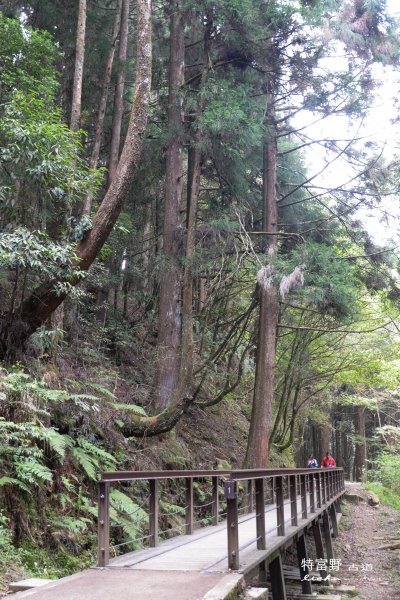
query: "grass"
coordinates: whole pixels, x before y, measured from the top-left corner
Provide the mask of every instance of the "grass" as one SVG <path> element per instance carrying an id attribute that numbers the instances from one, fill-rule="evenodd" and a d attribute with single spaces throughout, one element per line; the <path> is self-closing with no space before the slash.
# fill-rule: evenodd
<path id="1" fill-rule="evenodd" d="M 378 496 L 381 502 L 390 506 L 400 512 L 400 495 L 394 492 L 380 483 L 376 482 L 369 482 L 365 484 L 365 489 L 374 493 Z"/>

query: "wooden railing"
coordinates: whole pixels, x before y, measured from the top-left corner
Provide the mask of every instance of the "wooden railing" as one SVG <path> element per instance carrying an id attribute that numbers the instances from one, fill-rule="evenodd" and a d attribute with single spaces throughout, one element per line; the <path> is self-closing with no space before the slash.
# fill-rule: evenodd
<path id="1" fill-rule="evenodd" d="M 148 514 L 148 535 L 144 536 L 150 547 L 156 547 L 160 537 L 159 525 L 160 519 L 160 482 L 167 480 L 183 481 L 185 494 L 184 517 L 184 531 L 186 535 L 192 535 L 197 524 L 217 525 L 226 515 L 227 529 L 228 564 L 231 569 L 239 569 L 239 551 L 245 548 L 239 546 L 239 517 L 243 512 L 252 513 L 255 509 L 256 535 L 252 543 L 257 543 L 257 548 L 262 549 L 266 548 L 265 508 L 266 504 L 273 504 L 276 512 L 276 536 L 285 536 L 284 501 L 288 498 L 291 508 L 291 526 L 298 526 L 298 498 L 301 502 L 301 517 L 307 520 L 308 512 L 313 513 L 331 503 L 344 492 L 344 482 L 343 469 L 275 469 L 229 470 L 125 471 L 104 473 L 99 484 L 98 540 L 98 567 L 105 567 L 109 563 L 110 553 L 110 488 L 119 484 L 138 481 L 145 482 L 147 491 L 145 502 Z M 209 501 L 199 505 L 194 504 L 194 481 L 208 482 Z M 195 511 L 207 509 L 209 518 L 196 521 Z M 124 542 L 113 546 L 124 546 L 132 542 Z M 221 506 L 225 509 L 221 514 Z"/>

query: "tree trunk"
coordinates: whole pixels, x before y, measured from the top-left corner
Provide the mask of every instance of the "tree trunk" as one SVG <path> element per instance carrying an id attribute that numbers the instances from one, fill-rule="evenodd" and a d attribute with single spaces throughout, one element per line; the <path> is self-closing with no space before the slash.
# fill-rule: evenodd
<path id="1" fill-rule="evenodd" d="M 336 462 L 338 466 L 343 467 L 343 463 L 344 465 L 342 450 L 343 446 L 342 442 L 343 432 L 340 427 L 340 421 L 336 421 L 335 434 L 335 456 Z"/>
<path id="2" fill-rule="evenodd" d="M 107 239 L 120 213 L 127 192 L 139 160 L 148 118 L 151 84 L 152 49 L 151 42 L 151 0 L 137 0 L 137 63 L 134 94 L 127 136 L 115 176 L 94 218 L 92 228 L 85 239 L 78 244 L 76 251 L 79 261 L 78 265 L 81 270 L 87 270 L 93 262 Z M 37 330 L 50 316 L 66 297 L 67 292 L 57 293 L 54 287 L 57 282 L 49 281 L 37 287 L 13 314 L 2 321 L 0 332 L 0 359 L 9 356 L 15 348 L 20 348 L 33 332 Z M 78 274 L 70 283 L 75 286 L 82 278 Z"/>
<path id="3" fill-rule="evenodd" d="M 111 141 L 109 162 L 108 181 L 109 186 L 114 177 L 118 163 L 120 146 L 121 131 L 123 111 L 123 103 L 126 72 L 126 65 L 128 38 L 129 12 L 130 0 L 122 0 L 121 17 L 118 57 L 118 69 L 117 80 L 115 88 L 114 111 L 113 116 Z"/>
<path id="4" fill-rule="evenodd" d="M 86 21 L 87 5 L 86 0 L 79 0 L 79 5 L 77 29 L 75 64 L 73 87 L 73 91 L 71 111 L 70 127 L 72 131 L 78 131 L 80 126 L 83 73 L 85 49 L 85 41 Z"/>
<path id="5" fill-rule="evenodd" d="M 321 453 L 320 460 L 321 461 L 324 456 L 325 456 L 327 451 L 330 451 L 330 430 L 328 425 L 324 423 L 320 425 L 320 449 Z"/>
<path id="6" fill-rule="evenodd" d="M 166 173 L 163 236 L 163 253 L 165 258 L 161 276 L 158 336 L 157 348 L 158 356 L 157 374 L 154 401 L 155 410 L 161 410 L 169 404 L 177 386 L 179 371 L 181 335 L 181 276 L 178 258 L 180 215 L 183 187 L 183 129 L 182 96 L 181 88 L 184 82 L 184 18 L 179 1 L 172 0 L 170 6 L 171 10 L 170 29 L 169 94 L 168 116 L 169 140 L 166 156 Z"/>
<path id="7" fill-rule="evenodd" d="M 250 428 L 245 461 L 245 465 L 250 468 L 265 468 L 268 463 L 269 436 L 272 418 L 272 406 L 274 394 L 275 362 L 279 303 L 278 305 L 277 291 L 272 281 L 270 269 L 268 277 L 264 277 L 260 285 L 260 300 L 255 382 Z M 268 232 L 277 233 L 278 229 L 277 208 L 277 145 L 275 129 L 275 119 L 273 97 L 270 89 L 267 95 L 267 138 L 264 144 L 263 155 L 263 229 Z M 277 251 L 277 238 L 274 234 L 268 238 L 265 246 L 267 256 L 272 259 Z"/>
<path id="8" fill-rule="evenodd" d="M 98 114 L 96 123 L 94 141 L 90 161 L 90 168 L 94 169 L 97 168 L 100 152 L 102 138 L 110 84 L 113 64 L 116 45 L 121 25 L 121 14 L 122 0 L 118 0 L 115 15 L 111 38 L 111 45 L 107 59 L 103 78 L 101 95 Z M 90 214 L 92 206 L 92 195 L 90 194 L 86 197 L 83 209 L 83 214 Z"/>
<path id="9" fill-rule="evenodd" d="M 355 428 L 355 432 L 357 436 L 357 440 L 355 446 L 355 480 L 359 482 L 363 480 L 363 476 L 365 468 L 366 458 L 366 447 L 365 424 L 365 407 L 357 406 L 355 410 L 355 420 L 354 424 Z"/>

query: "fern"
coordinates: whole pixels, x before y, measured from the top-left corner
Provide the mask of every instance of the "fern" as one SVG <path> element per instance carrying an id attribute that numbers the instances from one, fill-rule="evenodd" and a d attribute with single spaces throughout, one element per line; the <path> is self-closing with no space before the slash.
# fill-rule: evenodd
<path id="1" fill-rule="evenodd" d="M 56 430 L 52 428 L 48 428 L 43 431 L 43 437 L 50 447 L 57 455 L 63 462 L 65 455 L 66 449 L 71 447 L 73 444 L 73 440 L 68 436 L 59 434 Z"/>
<path id="2" fill-rule="evenodd" d="M 96 468 L 99 466 L 97 462 L 94 462 L 91 456 L 80 447 L 76 447 L 72 449 L 72 455 L 76 461 L 84 470 L 89 478 L 96 481 Z"/>
<path id="3" fill-rule="evenodd" d="M 80 517 L 79 518 L 70 516 L 61 516 L 50 520 L 52 526 L 57 528 L 62 529 L 74 534 L 84 533 L 88 528 L 88 526 L 91 522 L 91 519 Z"/>
<path id="4" fill-rule="evenodd" d="M 5 476 L 0 478 L 0 486 L 3 486 L 8 484 L 11 485 L 15 485 L 21 489 L 22 490 L 28 492 L 30 492 L 30 488 L 23 482 L 18 479 L 10 477 Z"/>
<path id="5" fill-rule="evenodd" d="M 99 392 L 100 393 L 112 399 L 115 399 L 115 394 L 105 387 L 95 383 L 86 383 L 87 386 L 92 388 Z"/>
<path id="6" fill-rule="evenodd" d="M 129 540 L 135 540 L 142 534 L 144 526 L 147 526 L 148 520 L 148 514 L 141 506 L 136 503 L 124 493 L 117 489 L 113 489 L 110 494 L 110 515 L 111 519 L 115 524 L 119 524 L 127 536 Z"/>
<path id="7" fill-rule="evenodd" d="M 18 479 L 23 481 L 23 482 L 35 484 L 42 484 L 47 482 L 51 482 L 53 478 L 52 474 L 49 468 L 35 460 L 36 459 L 30 458 L 32 459 L 20 460 L 15 461 L 15 466 Z"/>
<path id="8" fill-rule="evenodd" d="M 127 410 L 143 416 L 147 416 L 147 414 L 143 408 L 143 407 L 134 404 L 116 403 L 111 403 L 111 404 L 115 409 L 120 410 Z"/>

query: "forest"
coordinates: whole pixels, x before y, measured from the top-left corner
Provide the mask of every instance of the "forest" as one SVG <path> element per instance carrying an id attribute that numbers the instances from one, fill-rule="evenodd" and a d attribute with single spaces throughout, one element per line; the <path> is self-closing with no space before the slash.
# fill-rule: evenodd
<path id="1" fill-rule="evenodd" d="M 400 511 L 400 260 L 398 232 L 400 173 L 399 140 L 392 147 L 364 133 L 364 126 L 387 76 L 396 81 L 391 96 L 396 96 L 400 71 L 400 19 L 380 0 L 0 0 L 0 590 L 22 573 L 60 577 L 92 564 L 96 551 L 97 480 L 104 470 L 304 467 L 311 453 L 320 461 L 329 449 L 348 480 L 360 481 Z M 119 522 L 113 542 L 137 547 L 148 526 L 140 489 L 120 488 L 111 494 L 112 517 Z M 163 504 L 174 512 L 163 523 L 170 528 L 182 525 L 177 491 L 172 486 Z M 394 99 L 393 129 L 400 118 L 398 100 Z M 366 225 L 365 215 L 375 215 L 376 228 Z"/>

